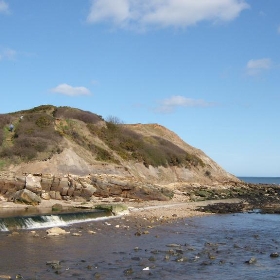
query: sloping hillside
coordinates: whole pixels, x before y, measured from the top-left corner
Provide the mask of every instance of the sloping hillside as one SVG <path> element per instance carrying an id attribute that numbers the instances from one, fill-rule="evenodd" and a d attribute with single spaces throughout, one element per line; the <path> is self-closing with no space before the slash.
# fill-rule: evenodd
<path id="1" fill-rule="evenodd" d="M 225 171 L 201 151 L 187 144 L 174 133 L 166 128 L 157 124 L 122 124 L 116 119 L 105 121 L 102 117 L 90 112 L 68 107 L 57 107 L 50 105 L 44 105 L 28 110 L 0 115 L 0 169 L 26 173 L 74 174 L 78 175 L 95 174 L 115 174 L 123 176 L 133 176 L 145 182 L 163 183 L 190 182 L 208 183 L 212 182 L 237 181 L 239 180 Z M 9 131 L 9 124 L 14 124 L 13 130 Z"/>

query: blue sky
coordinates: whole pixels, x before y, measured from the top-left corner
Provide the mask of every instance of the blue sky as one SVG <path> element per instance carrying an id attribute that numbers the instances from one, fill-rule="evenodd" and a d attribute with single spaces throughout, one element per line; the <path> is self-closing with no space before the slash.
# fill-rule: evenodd
<path id="1" fill-rule="evenodd" d="M 96 113 L 105 117 L 114 116 L 126 123 L 158 123 L 173 131 L 189 144 L 203 151 L 229 172 L 237 176 L 280 176 L 279 120 L 280 80 L 280 1 L 269 0 L 67 0 L 0 0 L 0 90 L 1 94 L 0 113 L 7 113 L 42 105 L 69 106 Z"/>

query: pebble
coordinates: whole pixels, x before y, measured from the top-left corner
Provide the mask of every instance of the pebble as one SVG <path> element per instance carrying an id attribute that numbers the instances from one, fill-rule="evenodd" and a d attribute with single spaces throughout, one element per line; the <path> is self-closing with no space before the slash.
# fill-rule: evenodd
<path id="1" fill-rule="evenodd" d="M 9 275 L 0 275 L 0 279 L 11 279 L 13 278 Z"/>
<path id="2" fill-rule="evenodd" d="M 170 243 L 172 244 L 168 244 L 165 246 L 170 247 L 181 247 L 181 245 L 180 244 Z"/>
<path id="3" fill-rule="evenodd" d="M 80 233 L 72 233 L 72 236 L 82 236 L 82 234 Z"/>

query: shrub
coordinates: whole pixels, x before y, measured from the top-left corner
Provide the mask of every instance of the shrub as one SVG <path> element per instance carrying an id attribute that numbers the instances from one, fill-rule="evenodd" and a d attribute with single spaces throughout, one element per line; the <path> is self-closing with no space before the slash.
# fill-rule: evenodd
<path id="1" fill-rule="evenodd" d="M 42 116 L 39 116 L 35 122 L 38 127 L 43 128 L 50 126 L 53 122 L 53 120 L 50 116 L 46 115 Z"/>
<path id="2" fill-rule="evenodd" d="M 95 114 L 90 112 L 68 107 L 58 107 L 54 112 L 53 116 L 56 118 L 72 119 L 76 119 L 82 121 L 86 123 L 91 123 L 95 124 L 102 120 L 103 119 L 99 116 Z"/>
<path id="3" fill-rule="evenodd" d="M 11 115 L 7 114 L 0 114 L 0 145 L 1 145 L 5 137 L 5 131 L 10 123 L 12 123 L 12 119 Z"/>
<path id="4" fill-rule="evenodd" d="M 203 163 L 198 157 L 189 154 L 185 151 L 171 142 L 162 138 L 156 136 L 150 137 L 145 137 L 127 128 L 115 121 L 106 122 L 106 127 L 100 128 L 94 125 L 89 124 L 87 127 L 91 133 L 97 136 L 102 140 L 113 150 L 119 154 L 123 159 L 127 160 L 132 159 L 142 163 L 147 167 L 150 165 L 155 167 L 160 166 L 184 166 L 188 167 L 201 165 L 202 167 Z"/>
<path id="5" fill-rule="evenodd" d="M 14 157 L 20 158 L 22 160 L 30 160 L 38 156 L 38 153 L 46 153 L 50 156 L 56 151 L 58 150 L 59 144 L 61 137 L 54 127 L 54 118 L 47 113 L 37 112 L 36 109 L 34 113 L 26 113 L 23 120 L 17 123 L 14 132 L 14 136 L 12 140 L 12 146 L 2 148 L 1 156 L 9 158 Z M 50 110 L 50 108 L 46 106 L 45 110 Z"/>

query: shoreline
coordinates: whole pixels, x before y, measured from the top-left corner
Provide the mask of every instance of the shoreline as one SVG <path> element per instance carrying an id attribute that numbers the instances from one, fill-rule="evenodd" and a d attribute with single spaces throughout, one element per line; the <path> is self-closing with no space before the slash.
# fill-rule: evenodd
<path id="1" fill-rule="evenodd" d="M 34 215 L 45 215 L 58 214 L 67 212 L 69 213 L 96 209 L 108 211 L 115 215 L 116 218 L 121 217 L 126 214 L 126 219 L 135 221 L 140 220 L 146 224 L 150 223 L 152 224 L 161 223 L 192 217 L 196 217 L 214 214 L 220 214 L 246 212 L 256 209 L 260 209 L 265 213 L 280 213 L 280 186 L 268 185 L 257 185 L 247 184 L 246 187 L 224 188 L 219 191 L 215 188 L 211 187 L 202 187 L 197 190 L 194 195 L 193 188 L 173 189 L 174 194 L 170 200 L 146 200 L 127 198 L 114 196 L 102 197 L 93 197 L 90 201 L 72 200 L 42 199 L 40 205 L 34 205 L 22 204 L 8 201 L 2 197 L 0 203 L 0 218 L 9 217 Z M 97 209 L 96 206 L 103 206 Z"/>
<path id="2" fill-rule="evenodd" d="M 35 206 L 27 205 L 4 201 L 0 201 L 0 212 L 2 217 L 22 216 L 29 215 L 58 214 L 64 212 L 78 212 L 84 210 L 94 210 L 97 205 L 117 205 L 121 204 L 126 206 L 127 210 L 120 212 L 113 216 L 116 220 L 125 218 L 128 223 L 132 219 L 134 224 L 138 220 L 146 223 L 155 224 L 159 223 L 160 224 L 186 218 L 210 215 L 214 213 L 204 212 L 197 209 L 200 207 L 206 207 L 210 205 L 214 205 L 218 203 L 235 204 L 242 203 L 241 199 L 234 198 L 230 199 L 211 200 L 197 201 L 196 202 L 190 201 L 184 201 L 184 198 L 176 196 L 176 198 L 169 201 L 138 201 L 114 202 L 113 198 L 102 199 L 101 201 L 84 203 L 69 201 L 45 200 L 39 205 Z M 59 204 L 62 208 L 61 211 L 53 211 L 52 207 Z M 70 227 L 75 225 L 69 225 Z"/>

